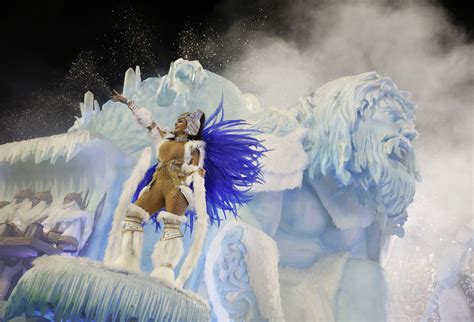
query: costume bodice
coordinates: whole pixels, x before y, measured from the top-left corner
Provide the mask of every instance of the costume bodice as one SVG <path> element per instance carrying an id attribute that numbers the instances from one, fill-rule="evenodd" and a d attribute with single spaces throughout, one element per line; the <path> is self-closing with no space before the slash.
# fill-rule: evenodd
<path id="1" fill-rule="evenodd" d="M 160 162 L 167 162 L 171 160 L 180 160 L 180 161 L 184 159 L 184 154 L 185 150 L 184 147 L 186 142 L 177 142 L 173 140 L 169 140 L 164 142 L 160 145 L 158 153 L 158 157 Z"/>
<path id="2" fill-rule="evenodd" d="M 181 168 L 184 162 L 185 146 L 185 142 L 177 142 L 173 140 L 168 140 L 159 145 L 158 156 L 159 164 L 154 174 L 151 184 L 156 180 L 160 181 L 167 180 L 172 180 L 176 186 L 181 185 L 184 181 L 186 177 Z"/>

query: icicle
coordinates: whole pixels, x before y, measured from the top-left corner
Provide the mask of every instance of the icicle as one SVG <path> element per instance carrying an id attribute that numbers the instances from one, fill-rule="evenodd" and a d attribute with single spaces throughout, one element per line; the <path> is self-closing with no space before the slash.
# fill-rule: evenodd
<path id="1" fill-rule="evenodd" d="M 48 160 L 51 158 L 52 152 L 54 147 L 48 142 L 45 139 L 44 144 L 45 146 L 43 152 L 41 156 L 41 161 Z"/>
<path id="2" fill-rule="evenodd" d="M 175 79 L 174 78 L 174 72 L 175 64 L 176 63 L 172 62 L 171 63 L 168 75 L 169 79 L 169 87 L 172 88 L 173 88 Z"/>
<path id="3" fill-rule="evenodd" d="M 70 138 L 70 136 L 61 136 L 63 137 L 58 137 L 53 144 L 55 149 L 57 149 L 57 152 L 55 157 L 52 157 L 51 161 L 51 164 L 54 164 L 58 158 L 66 155 L 68 149 L 67 148 L 68 138 Z"/>
<path id="4" fill-rule="evenodd" d="M 84 115 L 83 113 L 84 124 L 88 124 L 92 118 L 93 109 L 94 101 L 94 96 L 92 92 L 88 91 L 84 94 Z"/>
<path id="5" fill-rule="evenodd" d="M 135 90 L 136 92 L 139 88 L 141 84 L 141 74 L 140 67 L 137 65 L 135 69 Z"/>
<path id="6" fill-rule="evenodd" d="M 69 162 L 79 151 L 80 150 L 76 148 L 78 147 L 74 144 L 76 142 L 69 142 L 71 143 L 67 145 L 67 150 L 65 151 L 66 153 L 66 158 L 65 162 Z"/>
<path id="7" fill-rule="evenodd" d="M 87 177 L 83 176 L 80 176 L 79 181 L 78 191 L 83 191 L 85 193 L 87 190 Z"/>
<path id="8" fill-rule="evenodd" d="M 30 156 L 32 152 L 32 146 L 27 146 L 26 144 L 22 144 L 21 147 L 21 151 L 19 155 L 19 161 L 22 162 L 26 162 Z"/>
<path id="9" fill-rule="evenodd" d="M 168 288 L 148 276 L 139 274 L 129 274 L 119 271 L 112 270 L 101 263 L 83 259 L 75 259 L 58 256 L 40 257 L 34 262 L 35 266 L 25 274 L 10 297 L 5 310 L 5 318 L 8 320 L 25 312 L 41 308 L 47 303 L 51 303 L 55 307 L 54 319 L 78 320 L 81 313 L 87 321 L 92 319 L 101 321 L 112 320 L 126 321 L 135 318 L 139 321 L 148 321 L 152 319 L 156 321 L 168 320 L 173 321 L 209 321 L 209 308 L 205 300 L 190 292 Z"/>
<path id="10" fill-rule="evenodd" d="M 81 114 L 81 118 L 84 118 L 85 116 L 85 106 L 83 102 L 80 102 L 79 105 Z"/>
<path id="11" fill-rule="evenodd" d="M 132 95 L 135 91 L 135 87 L 136 79 L 134 70 L 130 67 L 126 72 L 125 74 L 123 88 L 123 95 L 126 97 L 131 97 Z"/>
<path id="12" fill-rule="evenodd" d="M 93 111 L 94 112 L 91 114 L 96 115 L 100 112 L 100 106 L 97 100 L 94 100 Z"/>
<path id="13" fill-rule="evenodd" d="M 64 195 L 71 192 L 76 192 L 75 189 L 75 185 L 77 181 L 77 174 L 72 174 L 69 178 L 65 178 L 65 180 L 62 180 L 62 194 Z"/>

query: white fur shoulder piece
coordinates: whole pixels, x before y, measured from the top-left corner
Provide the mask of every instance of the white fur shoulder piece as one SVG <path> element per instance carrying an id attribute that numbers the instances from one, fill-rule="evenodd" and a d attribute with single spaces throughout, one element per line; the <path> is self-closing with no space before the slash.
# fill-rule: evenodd
<path id="1" fill-rule="evenodd" d="M 205 152 L 205 143 L 204 141 L 196 140 L 191 140 L 185 144 L 184 164 L 182 168 L 186 173 L 190 173 L 204 166 Z M 192 153 L 194 150 L 198 150 L 200 154 L 199 157 L 199 161 L 197 166 L 191 164 L 192 157 Z"/>

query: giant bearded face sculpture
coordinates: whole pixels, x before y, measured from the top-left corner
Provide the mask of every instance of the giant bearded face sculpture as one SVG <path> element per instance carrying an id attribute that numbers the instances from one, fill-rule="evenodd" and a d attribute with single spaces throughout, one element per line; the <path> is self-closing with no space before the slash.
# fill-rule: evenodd
<path id="1" fill-rule="evenodd" d="M 413 200 L 415 189 L 415 181 L 420 178 L 415 163 L 415 155 L 411 142 L 418 136 L 414 126 L 414 104 L 408 100 L 408 93 L 400 91 L 390 79 L 381 77 L 372 72 L 354 76 L 347 77 L 328 83 L 308 98 L 313 107 L 314 121 L 309 137 L 311 144 L 308 152 L 311 163 L 309 171 L 310 177 L 323 175 L 335 178 L 342 189 L 351 190 L 362 205 L 367 205 L 375 215 L 383 219 L 388 229 L 388 233 L 403 236 L 403 226 L 407 217 L 406 209 Z"/>

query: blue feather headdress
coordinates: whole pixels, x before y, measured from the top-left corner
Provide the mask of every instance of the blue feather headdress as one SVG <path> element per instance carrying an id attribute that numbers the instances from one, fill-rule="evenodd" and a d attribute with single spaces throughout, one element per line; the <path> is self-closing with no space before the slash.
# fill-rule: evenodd
<path id="1" fill-rule="evenodd" d="M 224 120 L 223 97 L 218 107 L 205 123 L 201 136 L 202 140 L 206 142 L 206 157 L 204 165 L 206 172 L 205 180 L 207 211 L 211 224 L 215 224 L 219 226 L 222 219 L 221 213 L 225 219 L 229 212 L 236 217 L 238 208 L 251 201 L 252 197 L 248 192 L 254 183 L 263 183 L 263 178 L 260 159 L 267 150 L 263 145 L 254 135 L 260 133 L 258 130 L 249 129 L 245 120 Z M 146 172 L 133 197 L 132 202 L 137 200 L 140 192 L 151 180 L 157 165 L 157 163 Z M 186 211 L 189 221 L 188 225 L 192 233 L 195 216 L 194 211 Z M 159 224 L 156 220 L 156 213 L 152 218 L 159 229 Z"/>

